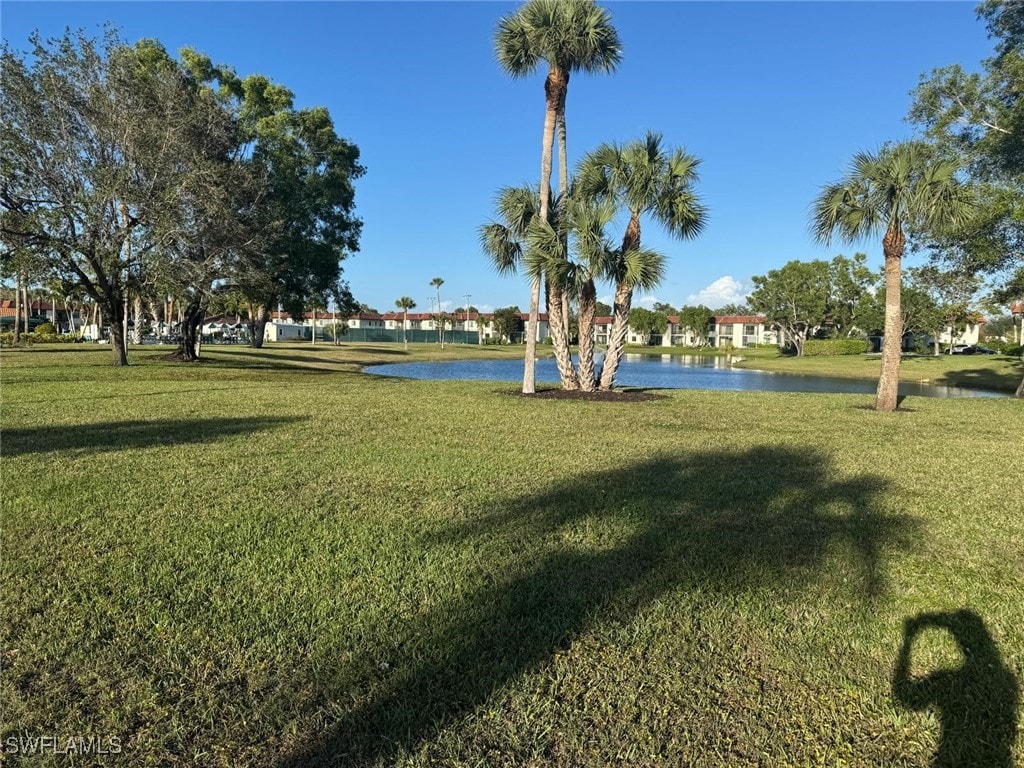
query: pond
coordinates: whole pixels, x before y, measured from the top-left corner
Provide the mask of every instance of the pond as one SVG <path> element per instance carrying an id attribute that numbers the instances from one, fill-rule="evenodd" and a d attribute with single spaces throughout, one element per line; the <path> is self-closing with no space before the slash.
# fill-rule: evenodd
<path id="1" fill-rule="evenodd" d="M 871 394 L 877 390 L 875 381 L 740 369 L 731 367 L 734 358 L 726 356 L 656 355 L 625 354 L 615 381 L 618 386 L 647 388 Z M 368 367 L 366 371 L 373 374 L 420 379 L 522 381 L 523 361 L 506 360 L 487 360 L 387 364 Z M 914 382 L 902 382 L 899 390 L 901 395 L 933 397 L 1003 397 L 1001 393 Z M 558 383 L 559 379 L 554 358 L 546 358 L 537 361 L 536 376 L 538 382 Z"/>

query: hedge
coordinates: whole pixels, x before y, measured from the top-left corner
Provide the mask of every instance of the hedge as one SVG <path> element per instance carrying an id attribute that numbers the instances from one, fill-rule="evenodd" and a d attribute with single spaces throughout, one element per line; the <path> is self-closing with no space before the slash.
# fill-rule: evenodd
<path id="1" fill-rule="evenodd" d="M 820 340 L 807 340 L 804 344 L 804 356 L 832 356 L 865 354 L 869 349 L 869 341 L 862 339 L 822 339 Z"/>

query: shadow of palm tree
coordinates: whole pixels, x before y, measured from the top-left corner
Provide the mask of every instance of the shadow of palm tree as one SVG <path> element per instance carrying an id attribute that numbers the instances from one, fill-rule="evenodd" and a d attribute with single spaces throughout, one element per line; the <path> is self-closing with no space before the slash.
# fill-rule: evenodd
<path id="1" fill-rule="evenodd" d="M 223 437 L 250 433 L 269 429 L 301 420 L 297 417 L 238 417 L 234 418 L 196 419 L 167 419 L 108 422 L 67 426 L 3 429 L 1 452 L 7 458 L 25 454 L 80 450 L 101 451 L 114 451 L 183 444 L 214 442 Z"/>
<path id="2" fill-rule="evenodd" d="M 1013 393 L 1020 383 L 1022 373 L 1024 373 L 1024 365 L 1019 365 L 1007 372 L 996 371 L 990 368 L 965 369 L 947 372 L 937 379 L 940 383 L 957 387 L 983 389 Z"/>
<path id="3" fill-rule="evenodd" d="M 1013 768 L 1013 745 L 1016 738 L 1019 688 L 1015 675 L 1004 663 L 996 645 L 980 616 L 969 608 L 953 612 L 923 613 L 905 621 L 903 643 L 895 667 L 892 686 L 894 696 L 901 705 L 912 710 L 937 709 L 940 721 L 940 740 L 931 765 L 937 768 Z M 960 668 L 936 670 L 918 679 L 910 675 L 912 647 L 919 633 L 926 628 L 936 628 L 949 632 L 964 656 Z"/>
<path id="4" fill-rule="evenodd" d="M 426 615 L 395 638 L 381 633 L 382 657 L 396 660 L 386 679 L 373 679 L 372 664 L 341 670 L 323 693 L 333 701 L 357 701 L 319 742 L 283 760 L 282 767 L 381 763 L 430 739 L 442 727 L 483 702 L 507 682 L 547 662 L 595 622 L 627 618 L 668 591 L 683 588 L 722 591 L 768 586 L 788 589 L 815 578 L 829 553 L 840 547 L 852 561 L 850 585 L 866 601 L 884 591 L 884 556 L 888 547 L 907 545 L 913 521 L 878 511 L 875 500 L 885 484 L 874 476 L 832 480 L 828 459 L 812 451 L 767 447 L 744 451 L 711 451 L 685 459 L 653 457 L 612 471 L 585 474 L 433 536 L 429 546 L 466 546 L 495 563 L 490 585 L 463 599 L 446 620 Z M 584 528 L 596 521 L 612 540 L 595 546 L 573 546 L 564 535 Z"/>

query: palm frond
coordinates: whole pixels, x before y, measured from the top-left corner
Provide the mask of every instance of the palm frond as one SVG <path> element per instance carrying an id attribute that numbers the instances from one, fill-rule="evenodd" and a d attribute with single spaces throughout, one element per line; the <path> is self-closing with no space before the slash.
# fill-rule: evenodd
<path id="1" fill-rule="evenodd" d="M 659 252 L 649 249 L 634 249 L 621 254 L 621 272 L 623 284 L 635 290 L 649 290 L 658 286 L 663 280 L 666 267 L 666 257 Z"/>
<path id="2" fill-rule="evenodd" d="M 482 249 L 489 258 L 492 265 L 499 274 L 514 274 L 523 260 L 523 245 L 510 228 L 495 222 L 481 226 L 479 230 L 479 241 Z"/>

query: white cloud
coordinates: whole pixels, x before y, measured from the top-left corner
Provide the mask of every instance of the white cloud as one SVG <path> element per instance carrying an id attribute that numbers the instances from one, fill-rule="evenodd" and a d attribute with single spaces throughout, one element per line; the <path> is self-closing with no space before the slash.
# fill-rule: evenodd
<path id="1" fill-rule="evenodd" d="M 598 301 L 607 305 L 612 306 L 614 299 L 613 295 L 607 295 L 598 297 Z"/>
<path id="2" fill-rule="evenodd" d="M 726 275 L 716 280 L 698 292 L 687 297 L 686 304 L 691 305 L 697 305 L 702 304 L 713 309 L 729 304 L 740 304 L 745 303 L 747 291 L 741 283 L 730 275 Z"/>
<path id="3" fill-rule="evenodd" d="M 653 309 L 653 305 L 656 303 L 662 303 L 660 299 L 655 296 L 649 295 L 635 299 L 633 305 L 636 306 L 640 306 L 646 309 Z"/>

